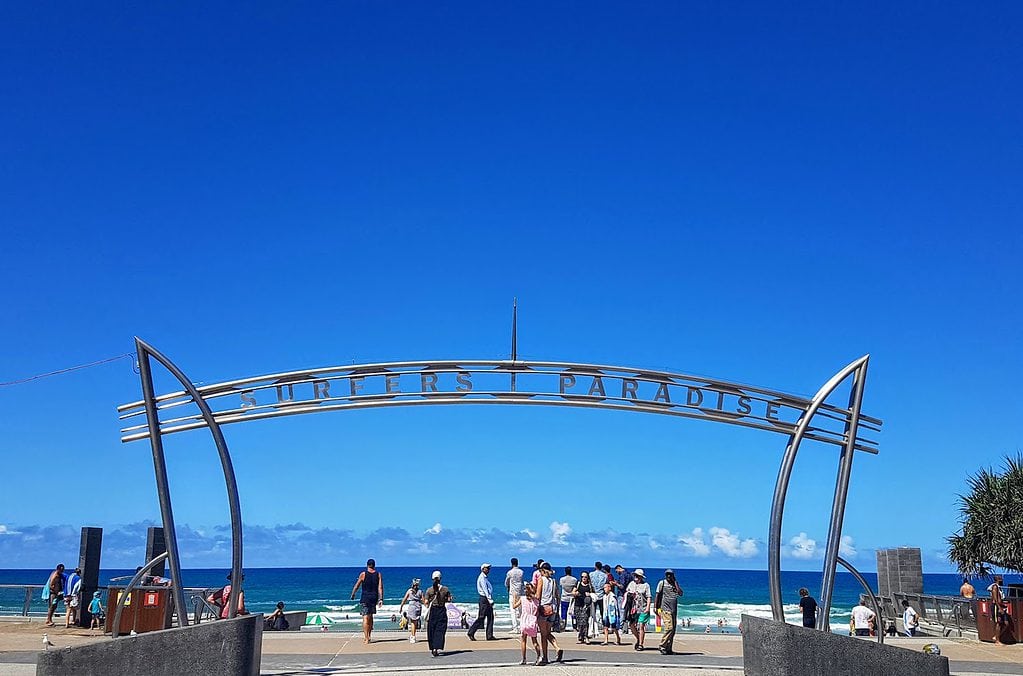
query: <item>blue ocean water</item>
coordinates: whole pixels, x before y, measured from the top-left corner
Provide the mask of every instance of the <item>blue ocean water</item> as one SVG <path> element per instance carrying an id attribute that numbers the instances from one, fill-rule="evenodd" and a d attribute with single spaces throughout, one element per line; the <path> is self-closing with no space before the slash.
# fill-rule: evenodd
<path id="1" fill-rule="evenodd" d="M 358 605 L 349 598 L 361 567 L 337 568 L 246 568 L 245 592 L 248 609 L 259 612 L 272 609 L 278 601 L 284 601 L 288 608 L 324 612 L 341 628 L 354 626 L 358 621 Z M 734 631 L 742 612 L 770 617 L 767 571 L 737 571 L 675 568 L 684 593 L 679 616 L 692 618 L 691 631 L 703 631 L 710 624 L 717 633 L 717 620 L 724 619 L 727 631 Z M 381 611 L 384 626 L 398 606 L 413 577 L 419 577 L 428 586 L 433 567 L 380 567 L 384 579 L 385 603 Z M 474 567 L 441 567 L 445 583 L 452 591 L 457 604 L 474 616 L 477 598 L 474 585 L 480 569 Z M 815 597 L 820 589 L 820 572 L 785 571 L 782 576 L 786 616 L 789 621 L 799 622 L 798 588 L 806 586 Z M 849 573 L 838 572 L 831 617 L 832 627 L 848 626 L 849 612 L 862 590 L 859 584 Z M 226 583 L 224 569 L 187 569 L 183 571 L 184 585 L 192 587 L 218 587 Z M 924 574 L 925 593 L 954 595 L 958 593 L 962 578 L 954 574 Z M 495 567 L 490 575 L 497 601 L 497 625 L 510 626 L 507 596 L 503 584 L 507 567 Z M 11 570 L 0 570 L 0 584 L 44 584 L 49 570 Z M 0 588 L 0 615 L 20 612 L 24 598 L 23 591 Z M 130 575 L 134 570 L 102 570 L 100 581 L 105 585 L 112 577 Z M 663 577 L 663 569 L 646 568 L 648 579 L 653 584 Z M 44 612 L 45 608 L 37 593 L 33 601 L 32 611 Z M 863 575 L 876 590 L 876 574 L 867 573 Z M 1007 576 L 1006 582 L 1023 582 L 1023 576 Z M 572 566 L 577 574 L 590 566 Z M 563 567 L 557 566 L 558 577 Z"/>

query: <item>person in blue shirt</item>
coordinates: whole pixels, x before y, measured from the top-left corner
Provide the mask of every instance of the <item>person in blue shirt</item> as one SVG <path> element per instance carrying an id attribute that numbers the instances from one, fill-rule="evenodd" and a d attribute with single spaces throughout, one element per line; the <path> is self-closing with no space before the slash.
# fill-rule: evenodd
<path id="1" fill-rule="evenodd" d="M 94 592 L 94 593 L 88 609 L 92 617 L 90 629 L 95 629 L 100 628 L 102 623 L 105 622 L 105 614 L 101 599 L 101 592 L 99 591 Z"/>
<path id="2" fill-rule="evenodd" d="M 603 570 L 603 563 L 597 560 L 594 564 L 594 569 L 589 575 L 597 597 L 594 606 L 594 612 L 592 616 L 596 621 L 593 636 L 599 629 L 603 615 L 604 585 L 608 579 L 607 575 Z"/>
<path id="3" fill-rule="evenodd" d="M 77 624 L 81 597 L 81 585 L 82 581 L 80 568 L 76 568 L 72 574 L 65 576 L 63 594 L 66 613 L 66 628 L 70 628 L 71 624 Z"/>
<path id="4" fill-rule="evenodd" d="M 486 640 L 496 640 L 493 629 L 494 621 L 494 612 L 493 589 L 488 577 L 492 565 L 484 562 L 481 566 L 481 571 L 477 580 L 477 591 L 479 598 L 478 615 L 466 634 L 470 640 L 475 641 L 475 634 L 477 630 L 485 625 Z"/>

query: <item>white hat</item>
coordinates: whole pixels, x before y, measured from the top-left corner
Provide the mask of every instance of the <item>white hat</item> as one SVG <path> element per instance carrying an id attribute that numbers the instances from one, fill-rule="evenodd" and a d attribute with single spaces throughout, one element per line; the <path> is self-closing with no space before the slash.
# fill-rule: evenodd
<path id="1" fill-rule="evenodd" d="M 637 575 L 641 577 L 645 577 L 645 573 L 643 569 L 642 568 L 638 568 L 634 570 L 634 575 Z"/>
<path id="2" fill-rule="evenodd" d="M 490 563 L 484 563 L 480 565 L 481 570 L 483 570 L 492 567 Z"/>
<path id="3" fill-rule="evenodd" d="M 435 570 L 432 574 L 432 578 L 430 579 L 440 579 L 441 577 L 441 573 L 439 570 Z"/>

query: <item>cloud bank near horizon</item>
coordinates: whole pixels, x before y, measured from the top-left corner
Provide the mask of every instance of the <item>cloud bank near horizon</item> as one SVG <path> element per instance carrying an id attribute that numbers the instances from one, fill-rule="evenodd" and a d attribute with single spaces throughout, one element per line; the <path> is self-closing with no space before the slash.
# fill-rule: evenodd
<path id="1" fill-rule="evenodd" d="M 588 563 L 594 558 L 627 565 L 689 565 L 693 567 L 763 568 L 767 547 L 762 540 L 716 525 L 680 534 L 662 534 L 611 530 L 578 531 L 567 522 L 554 520 L 542 531 L 525 527 L 516 531 L 497 528 L 445 528 L 440 521 L 415 533 L 400 527 L 382 527 L 363 534 L 351 529 L 312 527 L 297 523 L 269 526 L 246 524 L 244 530 L 245 565 L 251 567 L 358 566 L 371 556 L 383 566 L 420 564 L 475 565 L 483 559 L 502 563 L 513 555 L 525 562 L 541 557 L 559 563 Z M 47 568 L 59 560 L 66 563 L 77 560 L 81 530 L 72 526 L 0 525 L 0 568 Z M 178 540 L 184 568 L 228 566 L 230 559 L 230 529 L 226 525 L 195 527 L 186 524 L 178 526 Z M 142 563 L 147 527 L 157 524 L 145 521 L 104 528 L 102 565 L 107 568 L 131 568 Z M 792 568 L 813 568 L 821 562 L 824 548 L 817 539 L 801 532 L 786 539 L 782 554 Z M 851 535 L 842 537 L 842 556 L 862 559 L 865 569 L 873 569 L 873 551 L 857 548 Z"/>

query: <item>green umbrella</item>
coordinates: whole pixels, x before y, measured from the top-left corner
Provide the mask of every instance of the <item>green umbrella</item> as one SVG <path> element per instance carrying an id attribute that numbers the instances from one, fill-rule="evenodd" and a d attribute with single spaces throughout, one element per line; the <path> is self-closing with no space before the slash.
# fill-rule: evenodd
<path id="1" fill-rule="evenodd" d="M 334 623 L 334 620 L 330 617 L 328 613 L 308 613 L 306 621 L 306 625 L 330 625 Z"/>

